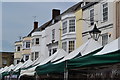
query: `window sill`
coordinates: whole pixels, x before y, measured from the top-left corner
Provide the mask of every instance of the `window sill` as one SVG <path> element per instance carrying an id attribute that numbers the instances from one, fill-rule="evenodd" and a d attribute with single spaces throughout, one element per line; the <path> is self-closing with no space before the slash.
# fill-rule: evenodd
<path id="1" fill-rule="evenodd" d="M 107 20 L 105 21 L 101 21 L 101 23 L 104 23 L 109 21 Z"/>

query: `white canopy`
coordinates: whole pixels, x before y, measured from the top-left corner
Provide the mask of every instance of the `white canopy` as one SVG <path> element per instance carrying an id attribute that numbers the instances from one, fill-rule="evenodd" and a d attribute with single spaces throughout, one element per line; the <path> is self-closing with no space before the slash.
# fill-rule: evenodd
<path id="1" fill-rule="evenodd" d="M 118 50 L 120 50 L 120 36 L 119 38 L 111 42 L 104 46 L 104 48 L 99 52 L 94 55 L 101 55 L 106 54 L 117 51 Z"/>
<path id="2" fill-rule="evenodd" d="M 24 68 L 29 66 L 32 62 L 30 58 L 25 62 L 22 64 L 24 65 L 20 67 L 23 68 Z"/>
<path id="3" fill-rule="evenodd" d="M 45 57 L 41 56 L 39 57 L 34 61 L 27 65 L 26 67 L 30 67 L 29 66 L 38 64 L 42 62 L 44 58 Z"/>
<path id="4" fill-rule="evenodd" d="M 82 55 L 80 56 L 84 56 L 98 49 L 102 48 L 102 47 L 98 42 L 91 38 L 92 39 L 90 39 L 85 43 L 78 48 L 72 52 L 70 53 L 61 60 L 53 64 L 56 64 L 62 62 L 66 60 L 72 59 L 73 58 L 80 54 Z"/>
<path id="5" fill-rule="evenodd" d="M 33 76 L 35 72 L 36 67 L 42 65 L 43 65 L 51 61 L 52 62 L 60 59 L 67 55 L 67 51 L 66 53 L 63 49 L 58 49 L 57 52 L 56 52 L 52 55 L 46 59 L 44 60 L 42 61 L 44 62 L 42 62 L 38 65 L 34 67 L 30 68 L 26 70 L 22 70 L 21 73 L 21 75 L 19 76 L 26 75 Z"/>
<path id="6" fill-rule="evenodd" d="M 13 68 L 14 70 L 14 66 L 15 65 L 11 64 L 6 71 L 8 71 L 8 72 L 12 70 Z"/>
<path id="7" fill-rule="evenodd" d="M 9 67 L 7 66 L 5 66 L 0 73 L 0 74 L 6 71 Z"/>
<path id="8" fill-rule="evenodd" d="M 20 62 L 15 66 L 16 67 L 12 70 L 15 71 L 19 69 L 23 66 L 23 63 L 21 62 Z"/>

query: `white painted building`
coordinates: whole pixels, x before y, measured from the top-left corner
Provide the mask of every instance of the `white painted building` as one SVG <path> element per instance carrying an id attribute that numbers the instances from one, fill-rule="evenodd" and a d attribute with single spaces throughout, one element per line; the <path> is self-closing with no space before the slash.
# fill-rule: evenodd
<path id="1" fill-rule="evenodd" d="M 60 21 L 60 16 L 57 15 L 60 15 L 60 10 L 53 9 L 52 14 L 52 19 L 41 26 L 33 32 L 31 38 L 32 36 L 31 45 L 32 43 L 31 50 L 31 58 L 33 61 L 37 59 L 39 57 L 41 57 L 43 60 L 47 58 L 56 52 L 58 48 L 59 43 L 60 31 L 59 32 L 60 27 L 60 23 L 59 19 Z"/>
<path id="2" fill-rule="evenodd" d="M 115 10 L 114 12 L 115 8 L 115 4 L 113 2 L 109 2 L 104 1 L 100 2 L 95 2 L 89 3 L 82 8 L 83 10 L 83 19 L 86 19 L 84 20 L 83 21 L 83 33 L 82 31 L 83 41 L 86 42 L 90 37 L 91 39 L 89 32 L 89 31 L 93 29 L 95 23 L 97 26 L 97 27 L 101 32 L 101 36 L 100 36 L 98 41 L 103 45 L 103 46 L 112 41 L 116 38 L 115 29 L 115 23 L 114 25 L 115 21 L 114 21 L 115 19 L 114 14 Z"/>
<path id="3" fill-rule="evenodd" d="M 46 37 L 45 30 L 42 31 L 37 31 L 32 33 L 32 41 L 31 45 L 32 43 L 31 50 L 31 58 L 33 61 L 37 59 L 38 57 L 42 57 L 43 59 L 49 56 L 47 55 L 48 51 L 46 45 Z"/>
<path id="4" fill-rule="evenodd" d="M 51 25 L 45 29 L 46 35 L 47 36 L 47 40 L 45 41 L 47 41 L 47 45 L 49 52 L 49 56 L 50 56 L 56 52 L 59 47 L 60 33 L 60 29 L 61 21 L 59 21 L 56 23 Z"/>

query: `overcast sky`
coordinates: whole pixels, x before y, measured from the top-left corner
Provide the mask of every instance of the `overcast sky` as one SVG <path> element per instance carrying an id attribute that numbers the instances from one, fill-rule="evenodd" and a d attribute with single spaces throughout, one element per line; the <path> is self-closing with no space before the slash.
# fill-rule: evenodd
<path id="1" fill-rule="evenodd" d="M 18 40 L 19 40 L 19 36 L 22 36 L 23 37 L 27 35 L 33 28 L 33 23 L 34 19 L 33 16 L 37 16 L 37 18 L 36 18 L 39 23 L 39 26 L 43 24 L 47 21 L 51 19 L 52 15 L 51 13 L 52 9 L 60 9 L 61 11 L 61 13 L 67 9 L 68 8 L 77 3 L 75 2 L 3 2 L 2 5 L 2 51 L 14 51 L 14 42 Z M 1 37 L 0 39 L 1 41 Z"/>

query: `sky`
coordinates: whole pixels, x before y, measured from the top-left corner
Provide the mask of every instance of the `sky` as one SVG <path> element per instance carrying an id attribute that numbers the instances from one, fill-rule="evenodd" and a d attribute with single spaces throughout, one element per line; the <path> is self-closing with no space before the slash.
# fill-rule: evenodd
<path id="1" fill-rule="evenodd" d="M 0 38 L 0 45 L 2 44 L 1 48 L 0 46 L 0 51 L 7 52 L 5 51 L 9 52 L 13 52 L 15 47 L 14 46 L 14 42 L 19 40 L 20 35 L 22 37 L 27 36 L 29 32 L 33 29 L 34 16 L 36 16 L 36 20 L 39 22 L 39 26 L 50 20 L 52 17 L 52 9 L 60 9 L 61 11 L 61 13 L 67 9 L 77 3 L 75 2 L 2 2 L 2 5 L 1 4 L 0 2 L 0 6 L 2 6 L 2 9 L 1 7 L 0 9 L 0 13 L 2 10 L 2 14 L 1 12 L 0 15 L 2 15 L 2 20 L 0 20 L 1 23 L 2 21 L 2 25 L 0 23 L 0 26 L 3 26 L 1 27 L 0 28 L 0 33 L 1 31 Z M 1 36 L 2 33 L 2 38 Z"/>

